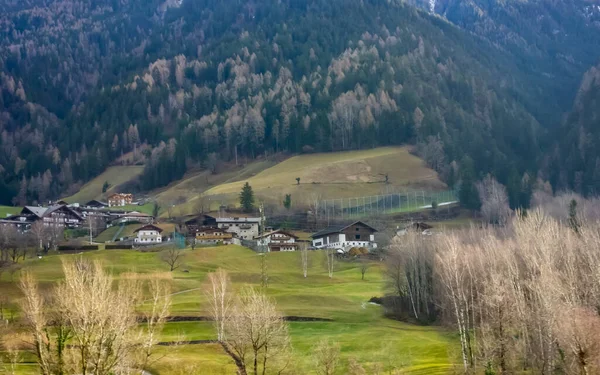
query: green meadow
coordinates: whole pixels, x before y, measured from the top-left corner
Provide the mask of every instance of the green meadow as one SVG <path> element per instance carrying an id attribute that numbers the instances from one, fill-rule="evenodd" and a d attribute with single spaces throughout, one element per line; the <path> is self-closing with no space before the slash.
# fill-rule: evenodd
<path id="1" fill-rule="evenodd" d="M 284 315 L 290 316 L 322 318 L 323 321 L 289 322 L 294 354 L 294 366 L 300 374 L 315 374 L 311 354 L 316 343 L 325 338 L 341 344 L 341 360 L 338 373 L 345 374 L 349 357 L 354 357 L 368 369 L 380 368 L 386 373 L 419 374 L 444 374 L 452 372 L 457 361 L 458 342 L 454 334 L 435 326 L 421 326 L 394 321 L 383 317 L 381 307 L 367 302 L 370 297 L 383 295 L 385 287 L 381 264 L 373 262 L 362 281 L 358 265 L 351 261 L 336 261 L 333 279 L 328 278 L 323 252 L 310 252 L 308 278 L 302 276 L 299 253 L 272 253 L 267 255 L 268 286 L 265 292 L 273 298 Z M 100 260 L 117 278 L 125 272 L 158 273 L 154 276 L 172 280 L 172 316 L 208 316 L 208 303 L 201 291 L 208 273 L 222 267 L 228 271 L 236 290 L 249 285 L 260 289 L 260 255 L 238 245 L 206 248 L 186 249 L 184 264 L 174 272 L 168 272 L 168 266 L 160 261 L 158 254 L 133 251 L 110 250 L 91 252 L 80 255 L 49 256 L 25 261 L 22 266 L 35 274 L 45 288 L 62 278 L 61 261 L 80 256 Z M 215 339 L 215 332 L 211 322 L 202 321 L 167 322 L 161 338 L 162 342 L 182 342 L 177 346 L 162 346 L 158 348 L 158 359 L 153 365 L 153 374 L 231 374 L 236 371 L 229 358 L 217 344 L 191 344 L 186 341 Z M 15 310 L 20 296 L 16 282 L 18 276 L 5 273 L 0 277 L 0 288 Z M 19 365 L 19 373 L 36 373 L 31 356 L 23 355 L 23 363 Z"/>

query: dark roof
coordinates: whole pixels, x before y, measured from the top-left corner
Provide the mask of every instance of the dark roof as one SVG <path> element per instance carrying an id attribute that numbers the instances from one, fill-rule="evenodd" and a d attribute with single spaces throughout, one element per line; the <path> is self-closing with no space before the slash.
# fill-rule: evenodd
<path id="1" fill-rule="evenodd" d="M 65 205 L 59 204 L 50 206 L 46 211 L 45 211 L 43 216 L 47 216 L 54 212 L 59 210 L 64 209 L 70 212 L 81 220 L 83 220 L 83 217 L 77 212 L 69 207 Z"/>
<path id="2" fill-rule="evenodd" d="M 297 238 L 299 237 L 287 231 L 283 230 L 275 230 L 263 234 L 263 235 L 254 238 L 260 238 L 267 237 L 274 234 L 279 233 L 286 235 L 295 239 L 299 239 Z"/>
<path id="3" fill-rule="evenodd" d="M 200 214 L 185 221 L 184 224 L 188 224 L 200 221 L 205 221 L 203 220 L 209 219 L 216 220 L 216 218 L 210 215 L 206 214 Z"/>
<path id="4" fill-rule="evenodd" d="M 86 203 L 85 202 L 85 206 L 101 206 L 105 207 L 109 205 L 108 204 L 104 202 L 99 201 L 94 199 L 95 200 L 91 200 Z"/>
<path id="5" fill-rule="evenodd" d="M 142 230 L 151 230 L 153 229 L 158 231 L 159 233 L 163 231 L 163 229 L 152 224 L 147 224 L 135 230 L 134 233 L 136 233 Z"/>
<path id="6" fill-rule="evenodd" d="M 328 227 L 322 230 L 317 232 L 312 235 L 313 238 L 318 237 L 324 236 L 329 234 L 342 232 L 343 230 L 355 224 L 361 224 L 371 229 L 375 232 L 377 232 L 377 230 L 361 221 L 353 221 L 355 222 L 351 222 Z"/>
<path id="7" fill-rule="evenodd" d="M 21 214 L 27 214 L 29 213 L 34 215 L 40 218 L 42 218 L 47 209 L 46 207 L 32 206 L 26 206 L 22 209 Z"/>

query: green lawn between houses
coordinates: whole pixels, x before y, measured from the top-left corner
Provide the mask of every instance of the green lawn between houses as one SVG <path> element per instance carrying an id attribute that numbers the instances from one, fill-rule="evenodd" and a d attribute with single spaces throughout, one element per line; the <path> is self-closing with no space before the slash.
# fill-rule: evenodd
<path id="1" fill-rule="evenodd" d="M 268 255 L 269 284 L 267 293 L 275 299 L 280 310 L 286 315 L 326 318 L 332 322 L 291 322 L 290 329 L 294 351 L 294 361 L 301 374 L 312 374 L 311 348 L 323 337 L 341 343 L 342 359 L 338 374 L 346 373 L 347 359 L 353 356 L 366 366 L 380 362 L 385 370 L 400 366 L 403 374 L 444 374 L 452 372 L 457 361 L 458 345 L 455 335 L 437 327 L 425 327 L 398 322 L 382 318 L 381 307 L 367 303 L 370 297 L 382 294 L 384 284 L 379 263 L 374 265 L 366 272 L 366 280 L 362 282 L 357 264 L 338 261 L 333 279 L 328 279 L 322 252 L 310 252 L 310 266 L 308 278 L 304 279 L 301 274 L 299 253 L 273 253 Z M 207 304 L 201 290 L 207 274 L 220 267 L 229 271 L 235 287 L 240 288 L 247 284 L 258 287 L 260 283 L 260 262 L 257 254 L 238 245 L 186 250 L 185 265 L 172 273 L 174 293 L 172 315 L 187 316 L 207 316 Z M 231 362 L 218 345 L 209 344 L 189 345 L 174 347 L 162 347 L 158 349 L 164 356 L 154 364 L 153 374 L 180 374 L 194 372 L 200 374 L 232 374 L 235 370 Z M 141 273 L 162 272 L 169 277 L 167 266 L 159 261 L 157 253 L 143 253 L 134 251 L 108 250 L 85 253 L 85 257 L 100 260 L 116 275 L 133 270 Z M 214 339 L 215 334 L 210 322 L 175 322 L 167 324 L 163 333 L 162 341 Z M 28 260 L 22 265 L 34 273 L 42 283 L 47 285 L 62 278 L 61 258 L 72 258 L 80 255 L 61 255 Z M 0 289 L 14 305 L 19 297 L 18 287 L 7 272 L 0 278 Z M 19 374 L 35 373 L 35 365 L 23 363 L 19 368 Z M 25 361 L 33 359 L 29 356 L 23 356 Z"/>

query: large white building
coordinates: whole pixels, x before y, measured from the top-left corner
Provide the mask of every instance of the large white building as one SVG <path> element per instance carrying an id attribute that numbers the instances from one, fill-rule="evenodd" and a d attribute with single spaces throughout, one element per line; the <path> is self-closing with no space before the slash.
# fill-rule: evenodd
<path id="1" fill-rule="evenodd" d="M 154 244 L 162 242 L 162 237 L 161 235 L 162 229 L 152 224 L 149 224 L 135 230 L 134 233 L 136 233 L 136 237 L 134 240 L 135 243 L 142 244 Z"/>
<path id="2" fill-rule="evenodd" d="M 229 217 L 225 218 L 216 218 L 217 227 L 226 231 L 227 232 L 236 234 L 238 238 L 246 240 L 251 240 L 255 238 L 259 235 L 259 230 L 261 219 L 258 217 Z"/>
<path id="3" fill-rule="evenodd" d="M 377 244 L 375 241 L 374 234 L 377 230 L 360 221 L 357 221 L 352 223 L 333 226 L 322 230 L 312 235 L 313 240 L 312 243 L 315 248 L 334 248 L 339 250 L 346 251 L 353 247 L 377 248 Z"/>

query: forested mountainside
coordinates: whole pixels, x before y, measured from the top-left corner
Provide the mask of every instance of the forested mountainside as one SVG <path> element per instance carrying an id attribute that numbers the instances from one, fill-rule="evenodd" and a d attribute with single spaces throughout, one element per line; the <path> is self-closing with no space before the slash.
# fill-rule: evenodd
<path id="1" fill-rule="evenodd" d="M 141 184 L 147 190 L 181 177 L 187 168 L 219 158 L 228 160 L 281 151 L 300 152 L 341 150 L 414 142 L 422 156 L 451 183 L 456 179 L 457 165 L 472 166 L 477 173 L 493 172 L 502 183 L 536 171 L 540 155 L 538 141 L 543 132 L 536 117 L 548 104 L 532 100 L 546 88 L 527 79 L 532 67 L 515 58 L 516 52 L 460 29 L 442 19 L 399 2 L 376 0 L 270 0 L 258 1 L 224 0 L 170 1 L 113 0 L 0 0 L 0 7 L 8 11 L 0 13 L 0 127 L 0 203 L 46 200 L 91 178 L 124 153 L 134 151 L 134 159 L 146 162 Z"/>
<path id="2" fill-rule="evenodd" d="M 557 130 L 557 142 L 555 147 L 545 159 L 544 168 L 554 186 L 566 189 L 571 189 L 584 194 L 595 195 L 600 193 L 600 151 L 597 146 L 600 142 L 600 65 L 591 68 L 584 76 L 578 91 L 572 110 L 566 117 L 562 127 Z"/>
<path id="3" fill-rule="evenodd" d="M 526 78 L 518 89 L 521 94 L 520 100 L 534 115 L 541 122 L 550 125 L 560 125 L 560 114 L 570 110 L 578 85 L 584 72 L 597 63 L 600 58 L 600 7 L 597 2 L 584 0 L 531 0 L 527 1 L 471 0 L 418 0 L 423 8 L 429 9 L 432 4 L 436 12 L 463 29 L 488 40 L 511 55 L 521 72 L 526 72 Z"/>

